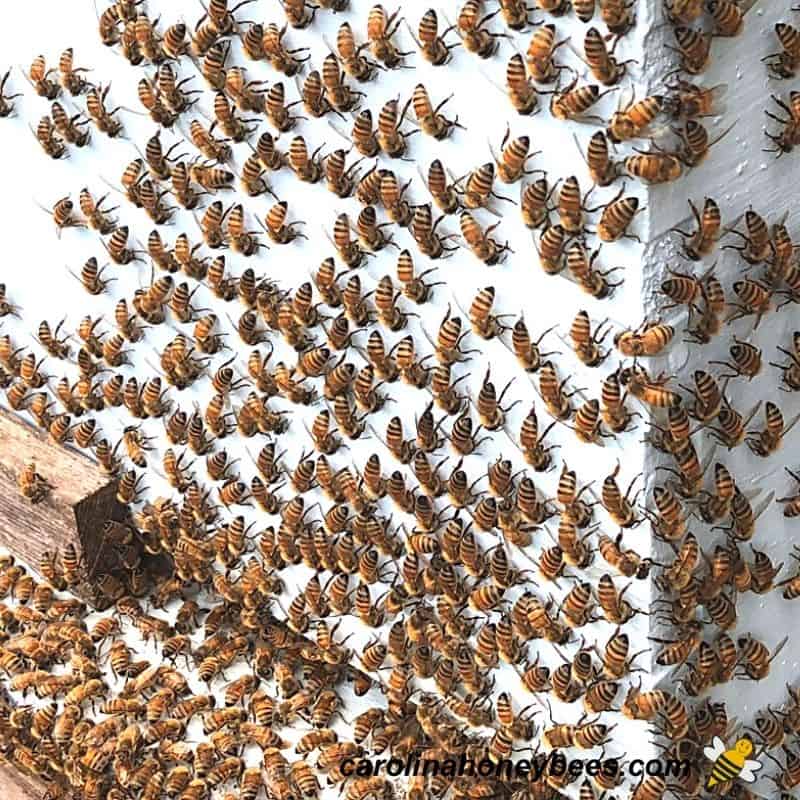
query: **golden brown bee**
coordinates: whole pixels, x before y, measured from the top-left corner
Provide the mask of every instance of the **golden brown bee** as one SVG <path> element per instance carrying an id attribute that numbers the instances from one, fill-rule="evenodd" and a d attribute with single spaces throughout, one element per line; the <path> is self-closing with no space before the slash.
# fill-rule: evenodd
<path id="1" fill-rule="evenodd" d="M 338 112 L 346 112 L 354 109 L 363 93 L 352 89 L 344 81 L 345 71 L 341 70 L 337 58 L 332 52 L 323 60 L 322 75 L 322 82 L 325 88 L 325 97 L 332 108 Z"/>
<path id="2" fill-rule="evenodd" d="M 63 157 L 69 157 L 66 147 L 62 139 L 57 135 L 50 116 L 44 116 L 40 120 L 35 132 L 36 138 L 47 155 L 55 159 L 59 159 Z"/>
<path id="3" fill-rule="evenodd" d="M 271 23 L 263 29 L 262 46 L 266 59 L 276 71 L 280 72 L 289 77 L 295 75 L 302 67 L 303 63 L 309 59 L 310 55 L 306 55 L 304 59 L 295 55 L 308 49 L 306 48 L 287 49 L 283 41 L 286 30 L 285 26 L 280 29 L 275 23 Z"/>
<path id="4" fill-rule="evenodd" d="M 326 185 L 329 190 L 342 199 L 352 195 L 358 175 L 357 170 L 359 164 L 358 160 L 346 168 L 346 151 L 340 149 L 329 155 L 325 161 L 324 170 Z"/>
<path id="5" fill-rule="evenodd" d="M 547 24 L 538 28 L 534 33 L 529 44 L 525 59 L 528 71 L 533 81 L 537 83 L 552 83 L 565 67 L 554 63 L 553 56 L 556 50 L 569 40 L 566 39 L 556 42 L 556 27 L 552 24 Z"/>
<path id="6" fill-rule="evenodd" d="M 584 40 L 584 51 L 585 59 L 595 79 L 606 86 L 613 86 L 625 76 L 627 64 L 632 61 L 619 62 L 613 57 L 614 48 L 619 41 L 619 37 L 615 39 L 614 47 L 609 51 L 606 47 L 604 39 L 596 28 L 592 27 L 587 30 Z"/>
<path id="7" fill-rule="evenodd" d="M 547 361 L 542 364 L 539 376 L 539 392 L 547 407 L 548 411 L 555 419 L 564 420 L 572 416 L 573 410 L 569 400 L 578 390 L 566 394 L 563 390 L 571 375 L 559 381 L 555 368 L 551 361 Z"/>
<path id="8" fill-rule="evenodd" d="M 745 441 L 752 452 L 761 457 L 767 457 L 779 449 L 786 434 L 795 424 L 796 420 L 786 426 L 781 411 L 774 403 L 767 401 L 765 408 L 765 428 L 760 431 L 747 431 L 748 435 Z"/>
<path id="9" fill-rule="evenodd" d="M 51 109 L 52 117 L 55 128 L 59 135 L 68 143 L 80 147 L 86 146 L 90 140 L 90 130 L 82 130 L 82 126 L 88 126 L 88 120 L 81 120 L 81 114 L 79 113 L 69 117 L 67 113 L 61 104 L 57 102 L 53 102 Z"/>
<path id="10" fill-rule="evenodd" d="M 87 95 L 87 114 L 100 132 L 112 138 L 119 136 L 123 129 L 122 123 L 113 116 L 122 108 L 120 106 L 109 111 L 104 105 L 110 90 L 110 84 L 103 89 L 100 85 L 89 88 Z"/>
<path id="11" fill-rule="evenodd" d="M 88 82 L 80 75 L 91 70 L 84 68 L 75 68 L 73 60 L 73 48 L 67 48 L 60 56 L 59 63 L 60 83 L 71 95 L 77 96 L 83 93 L 89 86 Z"/>
<path id="12" fill-rule="evenodd" d="M 620 383 L 635 397 L 648 405 L 659 408 L 666 408 L 679 406 L 683 403 L 680 395 L 665 388 L 669 378 L 660 376 L 654 378 L 648 375 L 644 368 L 637 366 L 632 368 L 624 368 L 619 375 Z"/>
<path id="13" fill-rule="evenodd" d="M 681 163 L 687 163 L 685 154 L 680 154 L 680 158 L 675 155 L 656 151 L 652 152 L 641 152 L 637 155 L 628 157 L 623 160 L 624 168 L 628 174 L 646 184 L 658 184 L 677 180 L 682 175 L 682 168 Z M 694 166 L 694 162 L 689 165 Z"/>
<path id="14" fill-rule="evenodd" d="M 681 68 L 690 74 L 696 75 L 705 71 L 710 60 L 710 50 L 712 38 L 712 34 L 703 32 L 699 30 L 681 25 L 673 28 L 677 46 L 669 48 L 680 54 Z"/>
<path id="15" fill-rule="evenodd" d="M 599 324 L 593 335 L 591 331 L 591 323 L 587 311 L 579 311 L 574 320 L 570 329 L 570 337 L 574 351 L 580 360 L 588 366 L 593 367 L 599 365 L 608 357 L 609 353 L 603 353 L 600 346 L 610 331 L 603 332 L 604 323 Z"/>
<path id="16" fill-rule="evenodd" d="M 610 33 L 620 37 L 625 35 L 633 26 L 635 22 L 635 17 L 632 11 L 634 7 L 634 3 L 628 3 L 627 0 L 599 0 L 600 14 L 602 20 L 608 28 Z"/>
<path id="17" fill-rule="evenodd" d="M 756 320 L 753 328 L 757 328 L 764 314 L 772 310 L 771 291 L 769 287 L 760 282 L 748 279 L 733 282 L 734 293 L 741 302 L 729 304 L 735 311 L 727 319 L 728 323 L 746 316 L 755 315 Z"/>
<path id="18" fill-rule="evenodd" d="M 472 215 L 465 211 L 460 215 L 460 224 L 462 235 L 470 249 L 478 259 L 488 266 L 497 264 L 505 252 L 510 250 L 507 242 L 502 245 L 488 235 L 499 226 L 499 222 L 490 226 L 484 231 Z"/>
<path id="19" fill-rule="evenodd" d="M 549 215 L 551 210 L 549 202 L 556 185 L 549 187 L 546 178 L 541 178 L 523 188 L 520 200 L 520 207 L 523 223 L 529 228 L 533 229 L 542 227 L 546 229 L 549 225 Z"/>
<path id="20" fill-rule="evenodd" d="M 459 198 L 458 191 L 454 183 L 448 182 L 448 175 L 441 161 L 436 158 L 429 167 L 427 179 L 427 187 L 437 206 L 445 214 L 453 213 L 459 206 Z"/>
<path id="21" fill-rule="evenodd" d="M 212 135 L 211 130 L 206 130 L 198 120 L 193 120 L 190 124 L 190 137 L 193 144 L 202 154 L 206 159 L 220 163 L 224 163 L 230 160 L 232 156 L 232 150 L 225 140 L 217 139 Z"/>
<path id="22" fill-rule="evenodd" d="M 490 312 L 494 301 L 495 293 L 494 287 L 489 286 L 483 288 L 477 293 L 470 306 L 469 315 L 472 330 L 483 339 L 491 339 L 510 328 L 499 321 L 503 318 L 510 315 L 497 315 Z"/>
<path id="23" fill-rule="evenodd" d="M 762 360 L 761 350 L 750 343 L 742 341 L 733 336 L 734 343 L 729 350 L 732 362 L 711 360 L 708 364 L 715 364 L 727 367 L 732 373 L 719 375 L 721 378 L 746 377 L 750 380 L 761 372 Z"/>
<path id="24" fill-rule="evenodd" d="M 452 58 L 451 51 L 462 43 L 459 42 L 449 45 L 443 39 L 456 26 L 451 26 L 440 33 L 438 27 L 438 17 L 435 9 L 430 9 L 423 14 L 418 27 L 417 36 L 415 40 L 425 60 L 434 66 L 440 66 L 449 62 Z"/>
<path id="25" fill-rule="evenodd" d="M 590 139 L 584 158 L 593 182 L 601 186 L 607 186 L 615 181 L 619 173 L 618 165 L 610 158 L 607 136 L 601 131 L 597 131 Z M 576 143 L 580 149 L 580 145 L 576 137 Z"/>
<path id="26" fill-rule="evenodd" d="M 780 641 L 771 655 L 768 648 L 751 634 L 747 634 L 737 639 L 737 646 L 739 650 L 738 661 L 742 667 L 744 676 L 755 681 L 761 681 L 769 675 L 770 665 L 786 644 L 788 637 Z"/>
<path id="27" fill-rule="evenodd" d="M 556 423 L 553 421 L 540 435 L 537 414 L 533 406 L 521 426 L 519 436 L 521 448 L 525 459 L 536 471 L 543 471 L 549 468 L 553 458 L 550 454 L 554 447 L 545 447 L 544 442 L 547 435 Z"/>
<path id="28" fill-rule="evenodd" d="M 441 109 L 453 96 L 448 97 L 434 108 L 424 84 L 419 83 L 415 88 L 412 97 L 413 108 L 421 130 L 426 134 L 438 140 L 447 138 L 454 127 L 464 128 L 458 122 L 458 117 L 454 120 L 450 120 L 439 113 Z"/>
<path id="29" fill-rule="evenodd" d="M 626 232 L 636 214 L 643 210 L 639 206 L 638 198 L 634 196 L 622 197 L 624 190 L 624 186 L 617 195 L 608 203 L 601 206 L 603 210 L 597 229 L 598 237 L 604 242 L 610 242 L 617 241 L 622 238 L 629 238 L 639 241 L 638 236 Z"/>
<path id="30" fill-rule="evenodd" d="M 400 66 L 404 57 L 411 53 L 399 51 L 391 40 L 391 38 L 397 30 L 403 18 L 397 19 L 400 10 L 399 8 L 389 16 L 381 4 L 371 7 L 367 21 L 367 35 L 371 53 L 378 61 L 390 69 Z"/>
<path id="31" fill-rule="evenodd" d="M 104 210 L 103 205 L 109 195 L 105 195 L 96 201 L 89 192 L 87 188 L 81 190 L 79 197 L 79 205 L 84 216 L 87 220 L 89 228 L 96 230 L 103 235 L 111 234 L 117 225 L 117 221 L 108 215 L 120 207 L 114 207 Z"/>
<path id="32" fill-rule="evenodd" d="M 35 463 L 32 462 L 27 464 L 21 472 L 18 478 L 18 487 L 22 495 L 32 503 L 36 503 L 40 502 L 46 498 L 53 487 L 48 481 L 37 472 Z"/>
<path id="33" fill-rule="evenodd" d="M 593 84 L 578 87 L 578 76 L 562 90 L 558 85 L 550 101 L 550 110 L 554 118 L 561 120 L 571 120 L 580 122 L 587 121 L 594 121 L 600 118 L 585 114 L 588 110 L 613 89 L 601 91 L 597 85 Z"/>
<path id="34" fill-rule="evenodd" d="M 61 359 L 69 358 L 70 348 L 66 343 L 69 338 L 68 336 L 61 339 L 58 338 L 58 334 L 66 319 L 65 317 L 52 331 L 48 322 L 44 319 L 40 324 L 38 330 L 38 340 L 51 357 Z"/>
<path id="35" fill-rule="evenodd" d="M 788 23 L 777 22 L 774 29 L 776 36 L 782 48 L 780 52 L 769 55 L 762 60 L 766 62 L 771 75 L 778 78 L 791 78 L 795 76 L 800 66 L 800 31 Z"/>
<path id="36" fill-rule="evenodd" d="M 674 335 L 674 327 L 665 324 L 646 320 L 637 330 L 627 330 L 618 332 L 614 338 L 614 344 L 623 355 L 637 357 L 659 355 L 670 343 Z"/>
<path id="37" fill-rule="evenodd" d="M 788 104 L 775 95 L 771 95 L 771 99 L 787 114 L 787 118 L 782 118 L 769 111 L 765 111 L 767 117 L 778 122 L 783 126 L 778 135 L 765 131 L 766 136 L 772 141 L 775 147 L 768 150 L 768 152 L 776 152 L 779 158 L 783 153 L 791 152 L 795 146 L 800 145 L 800 92 L 795 91 L 790 92 Z"/>
<path id="38" fill-rule="evenodd" d="M 382 107 L 379 114 L 376 138 L 382 152 L 392 158 L 398 158 L 403 156 L 407 149 L 407 137 L 417 132 L 416 130 L 405 133 L 400 131 L 406 116 L 408 109 L 413 101 L 413 95 L 400 112 L 397 100 L 391 100 Z"/>
<path id="39" fill-rule="evenodd" d="M 607 280 L 608 276 L 619 269 L 600 270 L 594 269 L 593 264 L 599 254 L 599 250 L 594 251 L 590 257 L 582 241 L 575 241 L 570 247 L 566 255 L 567 266 L 570 272 L 584 291 L 599 299 L 606 297 L 618 286 L 622 285 L 622 281 L 612 282 Z"/>
<path id="40" fill-rule="evenodd" d="M 50 75 L 57 71 L 53 68 L 47 69 L 45 59 L 43 55 L 39 55 L 33 61 L 26 76 L 34 87 L 38 95 L 52 101 L 60 94 L 61 88 L 57 82 L 50 79 Z"/>
<path id="41" fill-rule="evenodd" d="M 377 65 L 360 53 L 371 44 L 369 40 L 357 46 L 350 24 L 344 21 L 337 31 L 336 47 L 337 53 L 345 73 L 361 82 L 369 81 L 376 73 Z"/>
<path id="42" fill-rule="evenodd" d="M 441 217 L 434 223 L 430 203 L 415 207 L 410 229 L 415 242 L 421 253 L 431 259 L 446 258 L 458 248 L 448 247 L 445 243 L 451 236 L 437 234 L 435 229 L 444 217 Z"/>
<path id="43" fill-rule="evenodd" d="M 521 55 L 517 53 L 512 56 L 507 65 L 506 72 L 506 87 L 510 102 L 515 110 L 521 115 L 529 115 L 536 112 L 539 104 L 537 91 L 531 79 L 527 76 L 525 64 Z"/>
<path id="44" fill-rule="evenodd" d="M 489 32 L 484 27 L 487 22 L 499 13 L 499 10 L 486 15 L 481 16 L 483 8 L 482 0 L 466 0 L 459 12 L 457 19 L 457 30 L 467 51 L 474 53 L 484 59 L 490 58 L 495 52 L 497 48 L 497 38 L 508 38 L 507 34 Z"/>

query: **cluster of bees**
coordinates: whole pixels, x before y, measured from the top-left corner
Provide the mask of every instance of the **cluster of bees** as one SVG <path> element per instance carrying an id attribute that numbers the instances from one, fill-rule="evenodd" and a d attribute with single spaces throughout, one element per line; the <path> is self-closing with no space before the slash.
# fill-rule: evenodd
<path id="1" fill-rule="evenodd" d="M 686 260 L 698 263 L 732 247 L 751 269 L 726 292 L 713 266 L 672 270 L 660 286 L 665 300 L 658 319 L 615 331 L 578 308 L 563 338 L 571 354 L 544 353 L 542 334 L 496 310 L 494 284 L 488 277 L 465 310 L 449 306 L 433 336 L 415 322 L 443 291 L 426 262 L 459 262 L 458 236 L 437 229 L 455 214 L 463 243 L 484 271 L 512 258 L 508 242 L 497 239 L 499 184 L 520 184 L 517 221 L 532 231 L 542 273 L 569 277 L 593 303 L 612 296 L 617 268 L 599 269 L 588 236 L 612 246 L 629 238 L 641 201 L 623 185 L 606 201 L 590 207 L 588 194 L 627 175 L 647 185 L 672 181 L 701 164 L 715 140 L 703 125 L 722 90 L 693 83 L 708 63 L 712 37 L 738 35 L 746 9 L 726 0 L 669 4 L 681 65 L 659 94 L 622 100 L 607 119 L 591 114 L 631 69 L 614 51 L 636 24 L 633 3 L 610 0 L 536 0 L 542 24 L 522 2 L 465 0 L 453 24 L 431 8 L 408 31 L 417 49 L 400 49 L 400 14 L 376 5 L 358 20 L 341 0 L 284 0 L 285 24 L 246 22 L 226 0 L 212 0 L 195 26 L 165 23 L 140 0 L 118 0 L 99 14 L 99 38 L 142 72 L 136 96 L 156 129 L 113 186 L 121 204 L 87 187 L 58 200 L 49 211 L 60 238 L 78 227 L 102 238 L 104 267 L 94 255 L 72 274 L 95 303 L 112 297 L 112 315 L 84 315 L 73 332 L 44 319 L 35 333 L 48 365 L 6 331 L 0 337 L 0 381 L 9 407 L 28 416 L 56 442 L 88 451 L 112 477 L 131 517 L 107 527 L 123 568 L 96 577 L 96 605 L 110 609 L 89 625 L 85 606 L 69 597 L 87 569 L 76 551 L 48 554 L 39 566 L 41 582 L 9 558 L 0 564 L 0 662 L 11 694 L 0 709 L 0 750 L 8 761 L 46 781 L 53 798 L 313 798 L 332 785 L 350 800 L 389 799 L 399 792 L 393 779 L 345 775 L 344 759 L 387 754 L 443 760 L 458 755 L 499 764 L 521 748 L 603 752 L 621 761 L 616 774 L 410 778 L 403 790 L 411 797 L 550 799 L 572 790 L 580 799 L 701 797 L 709 769 L 701 749 L 736 728 L 724 704 L 706 693 L 736 678 L 762 681 L 783 644 L 734 631 L 739 597 L 776 591 L 787 601 L 800 596 L 800 581 L 751 545 L 759 513 L 722 460 L 708 489 L 700 439 L 772 458 L 790 429 L 777 402 L 765 402 L 763 427 L 748 428 L 754 416 L 734 407 L 727 388 L 762 374 L 763 352 L 747 338 L 733 338 L 729 361 L 693 371 L 688 389 L 652 368 L 681 338 L 667 311 L 688 312 L 685 341 L 706 346 L 738 319 L 768 324 L 778 305 L 800 299 L 800 265 L 788 229 L 751 210 L 725 228 L 716 201 L 691 206 L 692 228 L 676 230 Z M 442 143 L 467 125 L 442 111 L 448 100 L 418 82 L 406 101 L 390 99 L 373 118 L 363 91 L 421 60 L 445 73 L 452 58 L 493 65 L 516 34 L 528 47 L 507 59 L 505 92 L 517 118 L 490 159 L 456 180 L 439 157 L 420 170 L 428 200 L 415 204 L 403 171 L 418 133 Z M 37 56 L 26 77 L 51 108 L 33 132 L 46 155 L 59 160 L 99 135 L 124 138 L 127 112 L 109 101 L 110 85 L 93 84 L 66 49 L 55 71 Z M 362 207 L 354 219 L 342 210 L 326 234 L 333 253 L 294 287 L 258 270 L 267 253 L 309 237 L 288 192 L 281 200 L 275 186 L 323 185 L 338 203 L 353 196 Z M 567 430 L 570 450 L 614 446 L 642 433 L 641 415 L 651 417 L 647 439 L 670 459 L 649 500 L 619 485 L 619 462 L 596 490 L 557 453 L 556 435 Z M 598 126 L 582 148 L 592 190 L 532 168 L 534 137 L 516 131 L 547 94 L 551 120 Z M 776 760 L 779 792 L 800 784 L 800 759 L 788 742 L 800 728 L 800 700 L 792 689 L 782 706 L 757 712 L 751 733 L 762 755 Z M 653 727 L 665 758 L 690 758 L 693 768 L 680 777 L 649 775 L 630 786 L 612 732 L 627 720 Z M 630 598 L 653 578 L 658 612 L 678 633 L 659 642 L 654 663 L 681 672 L 668 688 L 647 688 L 631 676 L 647 671 L 636 648 L 637 622 L 651 613 Z M 500 341 L 539 396 L 517 426 L 483 354 Z M 319 70 L 291 39 L 332 11 L 345 18 Z M 559 59 L 558 27 L 566 14 L 584 25 L 583 56 L 592 84 Z M 779 346 L 781 389 L 800 391 L 800 334 Z M 782 22 L 772 73 L 794 74 L 798 39 Z M 625 535 L 645 523 L 666 548 L 658 562 L 625 543 Z M 310 119 L 326 121 L 349 145 L 329 153 L 307 139 Z M 707 554 L 689 527 L 691 517 L 724 530 L 726 542 Z M 22 496 L 39 503 L 50 489 L 33 464 L 18 478 Z M 172 576 L 151 589 L 142 556 L 169 556 Z M 594 398 L 570 385 L 575 361 L 592 374 L 602 367 Z M 139 209 L 154 227 L 144 241 L 114 214 Z M 268 87 L 233 62 L 238 47 L 253 67 L 267 61 L 275 81 Z M 798 128 L 793 95 L 776 146 L 785 153 Z M 150 277 L 131 292 L 119 291 L 131 269 L 150 261 Z M 238 190 L 252 203 L 270 196 L 265 214 L 218 199 Z M 372 285 L 367 265 L 390 252 L 394 269 Z M 408 396 L 419 404 L 414 431 L 393 403 Z M 23 312 L 1 286 L 0 316 L 9 322 Z M 345 618 L 370 637 L 354 648 L 339 627 Z M 201 113 L 198 77 L 211 88 L 213 120 Z M 467 390 L 465 364 L 483 361 L 477 391 Z M 304 425 L 312 451 L 283 448 Z M 251 476 L 236 456 L 247 442 L 256 445 Z M 0 87 L 0 114 L 15 112 L 6 76 Z M 344 452 L 372 439 L 374 452 L 358 463 Z M 729 780 L 714 793 L 742 799 L 753 795 Z M 786 518 L 800 514 L 800 493 L 780 499 Z M 644 139 L 652 146 L 617 160 L 617 148 Z M 145 660 L 127 643 L 132 635 L 159 654 Z M 85 113 L 68 111 L 64 95 L 87 98 Z M 487 464 L 480 454 L 497 441 L 506 454 Z M 188 210 L 198 227 L 166 232 Z M 679 123 L 674 146 L 659 140 L 668 123 Z M 146 488 L 159 478 L 174 491 L 163 497 Z M 352 718 L 353 696 L 368 699 L 371 707 Z M 558 477 L 552 497 L 542 486 L 550 470 Z M 711 30 L 692 29 L 705 13 Z"/>

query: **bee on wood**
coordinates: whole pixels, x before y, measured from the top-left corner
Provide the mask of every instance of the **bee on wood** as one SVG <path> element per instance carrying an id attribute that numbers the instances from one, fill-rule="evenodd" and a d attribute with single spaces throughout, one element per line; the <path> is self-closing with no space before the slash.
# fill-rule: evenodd
<path id="1" fill-rule="evenodd" d="M 35 463 L 31 462 L 26 465 L 20 473 L 17 483 L 21 494 L 32 503 L 39 503 L 47 497 L 53 487 L 48 481 L 37 472 Z"/>

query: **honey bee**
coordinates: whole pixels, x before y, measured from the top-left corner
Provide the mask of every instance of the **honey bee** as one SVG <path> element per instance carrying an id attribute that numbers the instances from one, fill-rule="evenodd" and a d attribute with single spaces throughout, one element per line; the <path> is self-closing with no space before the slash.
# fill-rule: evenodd
<path id="1" fill-rule="evenodd" d="M 454 127 L 464 128 L 458 122 L 458 117 L 451 121 L 439 113 L 441 109 L 453 96 L 448 97 L 434 108 L 424 84 L 419 83 L 415 88 L 412 97 L 412 101 L 415 115 L 422 131 L 438 140 L 447 138 Z"/>
<path id="2" fill-rule="evenodd" d="M 482 0 L 466 0 L 459 12 L 457 19 L 456 27 L 466 50 L 473 53 L 484 59 L 490 58 L 495 52 L 497 48 L 497 38 L 508 38 L 508 34 L 494 33 L 483 28 L 487 22 L 499 13 L 499 10 L 481 17 L 482 7 Z"/>
<path id="3" fill-rule="evenodd" d="M 391 40 L 398 28 L 402 19 L 397 19 L 400 9 L 388 15 L 383 7 L 379 4 L 372 7 L 368 15 L 367 24 L 367 35 L 371 52 L 378 62 L 390 69 L 400 66 L 404 57 L 411 53 L 398 50 Z"/>
<path id="4" fill-rule="evenodd" d="M 673 32 L 675 36 L 677 47 L 667 46 L 679 54 L 682 68 L 687 72 L 694 75 L 704 72 L 709 64 L 712 35 L 683 25 L 673 27 Z"/>
<path id="5" fill-rule="evenodd" d="M 782 50 L 777 53 L 771 54 L 762 59 L 767 65 L 770 72 L 774 77 L 783 79 L 795 77 L 800 65 L 800 32 L 790 24 L 783 22 L 777 22 L 774 28 L 776 36 L 781 46 Z"/>
<path id="6" fill-rule="evenodd" d="M 435 9 L 430 9 L 423 14 L 420 21 L 415 41 L 426 61 L 435 66 L 440 66 L 448 63 L 452 58 L 451 51 L 462 43 L 459 42 L 449 45 L 443 39 L 456 26 L 452 25 L 440 33 L 438 26 L 438 17 Z M 409 29 L 413 37 L 413 31 Z"/>
<path id="7" fill-rule="evenodd" d="M 32 462 L 27 464 L 21 472 L 18 478 L 18 486 L 22 495 L 32 503 L 39 503 L 47 497 L 53 487 L 48 481 L 37 472 L 35 463 Z"/>
<path id="8" fill-rule="evenodd" d="M 770 96 L 774 103 L 788 115 L 785 119 L 768 110 L 764 112 L 767 117 L 781 124 L 783 129 L 776 135 L 765 130 L 765 134 L 775 146 L 767 152 L 776 152 L 779 158 L 783 153 L 791 152 L 800 142 L 800 92 L 790 92 L 788 104 L 776 95 Z"/>
<path id="9" fill-rule="evenodd" d="M 332 108 L 338 112 L 346 112 L 354 109 L 364 94 L 349 87 L 344 80 L 346 71 L 341 70 L 337 58 L 332 52 L 323 60 L 322 75 L 322 82 L 325 88 L 325 97 Z"/>
<path id="10" fill-rule="evenodd" d="M 521 55 L 515 53 L 508 62 L 506 70 L 506 89 L 513 108 L 521 115 L 529 115 L 537 112 L 539 104 L 538 94 L 532 80 L 527 77 L 525 64 Z"/>
<path id="11" fill-rule="evenodd" d="M 87 114 L 98 130 L 110 138 L 117 138 L 123 132 L 123 125 L 114 115 L 120 110 L 121 106 L 108 110 L 105 104 L 111 89 L 110 84 L 104 88 L 100 86 L 89 88 L 87 95 Z"/>
<path id="12" fill-rule="evenodd" d="M 505 252 L 510 250 L 507 242 L 502 245 L 488 235 L 499 225 L 499 222 L 491 225 L 484 232 L 472 215 L 465 211 L 460 218 L 460 223 L 462 234 L 470 249 L 485 265 L 490 266 L 498 263 Z"/>
<path id="13" fill-rule="evenodd" d="M 680 406 L 682 402 L 680 395 L 665 388 L 669 380 L 669 376 L 659 376 L 654 378 L 648 375 L 644 368 L 637 366 L 630 368 L 624 368 L 619 375 L 620 382 L 632 395 L 646 404 L 654 407 L 665 408 Z"/>
<path id="14" fill-rule="evenodd" d="M 687 156 L 685 152 L 678 155 L 655 151 L 641 152 L 634 156 L 630 156 L 624 159 L 623 164 L 626 171 L 632 176 L 637 178 L 645 184 L 658 184 L 677 180 L 682 174 L 682 162 L 692 166 L 696 165 L 694 156 Z"/>
<path id="15" fill-rule="evenodd" d="M 37 140 L 47 155 L 54 159 L 60 159 L 65 157 L 69 157 L 64 141 L 57 135 L 51 119 L 48 115 L 41 118 L 34 133 Z"/>
<path id="16" fill-rule="evenodd" d="M 597 85 L 593 84 L 582 86 L 577 86 L 579 78 L 577 76 L 562 90 L 558 84 L 550 102 L 550 110 L 553 117 L 559 120 L 570 120 L 580 122 L 587 122 L 599 120 L 599 118 L 585 113 L 602 98 L 614 89 L 613 87 L 602 92 Z"/>
<path id="17" fill-rule="evenodd" d="M 572 341 L 573 350 L 581 361 L 588 366 L 593 367 L 603 362 L 608 356 L 609 352 L 603 353 L 600 346 L 610 331 L 603 332 L 604 323 L 599 324 L 593 335 L 591 331 L 591 323 L 587 311 L 578 311 L 570 329 L 570 337 Z"/>
<path id="18" fill-rule="evenodd" d="M 614 344 L 623 355 L 637 357 L 658 355 L 670 344 L 675 332 L 672 326 L 657 322 L 651 322 L 647 320 L 636 330 L 627 330 L 618 332 L 614 338 Z"/>
<path id="19" fill-rule="evenodd" d="M 592 27 L 587 30 L 584 40 L 584 53 L 586 62 L 595 79 L 606 86 L 612 86 L 619 82 L 625 75 L 627 70 L 627 64 L 634 61 L 618 62 L 613 55 L 616 44 L 620 41 L 619 36 L 615 40 L 614 45 L 610 51 L 606 48 L 605 41 L 596 28 Z"/>
<path id="20" fill-rule="evenodd" d="M 33 61 L 26 75 L 26 76 L 38 95 L 51 101 L 57 98 L 61 91 L 60 85 L 56 81 L 51 80 L 49 76 L 56 72 L 55 68 L 47 69 L 45 59 L 43 55 L 39 55 Z"/>

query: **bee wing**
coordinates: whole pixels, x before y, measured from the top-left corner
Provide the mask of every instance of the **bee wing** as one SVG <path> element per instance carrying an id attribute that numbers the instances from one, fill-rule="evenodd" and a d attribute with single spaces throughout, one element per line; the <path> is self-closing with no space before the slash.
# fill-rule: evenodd
<path id="1" fill-rule="evenodd" d="M 704 748 L 704 755 L 710 760 L 715 760 L 725 751 L 725 746 L 719 737 L 715 736 L 712 743 L 712 747 L 708 747 Z"/>
<path id="2" fill-rule="evenodd" d="M 763 764 L 757 761 L 749 759 L 745 761 L 743 768 L 743 775 L 745 770 L 752 773 L 756 772 L 763 768 Z"/>

